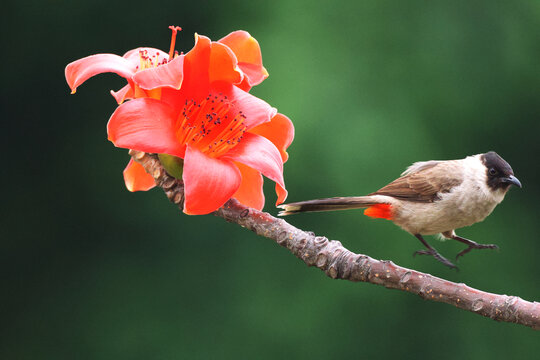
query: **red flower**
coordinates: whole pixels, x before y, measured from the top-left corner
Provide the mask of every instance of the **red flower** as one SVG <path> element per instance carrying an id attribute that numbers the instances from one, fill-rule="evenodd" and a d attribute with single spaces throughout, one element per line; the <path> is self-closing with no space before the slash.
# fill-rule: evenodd
<path id="1" fill-rule="evenodd" d="M 120 105 L 110 118 L 108 125 L 108 137 L 116 146 L 152 153 L 168 154 L 184 159 L 183 177 L 185 192 L 184 212 L 188 214 L 207 214 L 217 209 L 232 197 L 251 207 L 263 209 L 262 174 L 276 182 L 277 204 L 282 203 L 287 195 L 283 179 L 283 164 L 287 159 L 286 150 L 294 137 L 294 129 L 290 120 L 263 101 L 248 93 L 249 89 L 263 81 L 269 75 L 263 67 L 258 43 L 245 31 L 235 31 L 216 43 L 205 37 L 196 35 L 194 48 L 185 55 L 174 55 L 175 27 L 169 55 L 157 49 L 141 48 L 129 51 L 122 57 L 110 54 L 93 55 L 73 62 L 66 67 L 66 79 L 73 92 L 88 78 L 103 72 L 114 72 L 127 79 L 128 84 L 119 91 L 112 93 Z M 137 162 L 130 161 L 124 172 L 126 185 L 130 191 L 145 190 L 153 187 L 153 181 Z M 124 99 L 134 99 L 125 103 Z"/>

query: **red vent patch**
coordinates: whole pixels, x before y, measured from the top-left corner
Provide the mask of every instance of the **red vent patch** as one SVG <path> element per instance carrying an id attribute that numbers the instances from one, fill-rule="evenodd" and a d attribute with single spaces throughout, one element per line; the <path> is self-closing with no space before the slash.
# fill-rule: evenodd
<path id="1" fill-rule="evenodd" d="M 374 218 L 380 218 L 390 220 L 392 220 L 392 214 L 391 210 L 392 206 L 389 204 L 376 204 L 371 206 L 364 210 L 364 215 Z"/>

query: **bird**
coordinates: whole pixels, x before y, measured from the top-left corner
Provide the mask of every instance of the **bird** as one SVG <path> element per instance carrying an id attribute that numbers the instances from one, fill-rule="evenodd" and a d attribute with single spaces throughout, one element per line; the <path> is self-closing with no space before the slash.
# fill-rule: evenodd
<path id="1" fill-rule="evenodd" d="M 457 160 L 435 160 L 415 162 L 402 173 L 400 177 L 378 190 L 365 196 L 337 197 L 319 199 L 283 204 L 277 207 L 284 209 L 277 215 L 282 216 L 305 212 L 329 211 L 365 208 L 364 214 L 370 217 L 390 220 L 396 225 L 417 238 L 426 249 L 417 251 L 412 255 L 429 255 L 448 267 L 457 269 L 456 265 L 444 257 L 424 239 L 423 235 L 434 235 L 439 234 L 444 238 L 456 240 L 468 246 L 456 255 L 456 259 L 475 249 L 499 249 L 496 244 L 481 244 L 457 235 L 455 230 L 484 220 L 504 198 L 511 186 L 522 187 L 521 182 L 515 177 L 512 167 L 493 150 L 485 153 L 473 155 Z"/>

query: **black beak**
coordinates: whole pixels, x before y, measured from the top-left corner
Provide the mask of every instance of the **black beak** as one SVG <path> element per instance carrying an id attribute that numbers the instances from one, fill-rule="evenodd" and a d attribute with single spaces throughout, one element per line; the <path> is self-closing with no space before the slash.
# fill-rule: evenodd
<path id="1" fill-rule="evenodd" d="M 522 184 L 521 183 L 515 176 L 511 175 L 507 177 L 502 179 L 503 182 L 511 184 L 516 186 L 520 188 L 522 188 Z"/>

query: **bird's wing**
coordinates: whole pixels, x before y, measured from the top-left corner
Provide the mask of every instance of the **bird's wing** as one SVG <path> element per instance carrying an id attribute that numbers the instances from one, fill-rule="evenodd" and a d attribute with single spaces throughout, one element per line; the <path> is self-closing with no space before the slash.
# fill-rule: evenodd
<path id="1" fill-rule="evenodd" d="M 451 191 L 451 189 L 462 183 L 463 177 L 458 169 L 454 169 L 459 165 L 452 161 L 427 161 L 429 162 L 416 163 L 407 169 L 404 175 L 377 191 L 369 195 L 385 195 L 404 200 L 419 202 L 432 202 L 439 199 L 439 194 Z"/>
<path id="2" fill-rule="evenodd" d="M 415 173 L 424 170 L 431 168 L 444 161 L 436 160 L 429 160 L 431 161 L 416 162 L 414 163 L 405 170 L 401 175 L 402 176 Z"/>

